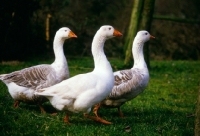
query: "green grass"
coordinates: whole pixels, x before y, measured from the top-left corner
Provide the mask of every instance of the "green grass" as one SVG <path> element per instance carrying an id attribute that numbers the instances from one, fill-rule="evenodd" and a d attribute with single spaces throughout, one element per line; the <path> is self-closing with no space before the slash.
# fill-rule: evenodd
<path id="1" fill-rule="evenodd" d="M 94 122 L 91 120 L 84 118 L 82 114 L 72 114 L 70 117 L 70 121 L 73 125 L 68 125 L 63 122 L 64 112 L 58 112 L 58 116 L 52 116 L 49 114 L 56 111 L 49 103 L 45 103 L 44 107 L 48 113 L 44 115 L 40 113 L 39 106 L 23 104 L 21 103 L 19 108 L 13 108 L 13 100 L 10 96 L 5 85 L 0 81 L 0 135 L 32 135 L 39 136 L 48 135 L 79 136 L 125 136 L 129 135 L 136 136 L 160 136 L 158 135 L 170 136 L 174 135 L 179 136 L 194 136 L 194 119 L 195 107 L 198 91 L 200 72 L 199 73 L 200 65 L 199 61 L 151 61 L 150 79 L 149 84 L 145 91 L 136 98 L 122 106 L 122 110 L 126 118 L 120 118 L 118 116 L 117 109 L 107 109 L 101 108 L 98 113 L 106 120 L 113 122 L 113 125 L 105 125 Z M 93 60 L 90 58 L 76 58 L 72 57 L 67 59 L 70 67 L 70 72 L 71 76 L 81 73 L 87 72 L 93 70 Z M 53 60 L 44 61 L 32 60 L 34 61 L 15 64 L 0 64 L 0 73 L 7 73 L 27 67 L 43 63 L 51 63 Z M 123 61 L 119 59 L 109 59 L 113 67 L 114 71 L 121 69 L 123 65 Z M 129 132 L 125 132 L 125 127 L 130 126 Z"/>

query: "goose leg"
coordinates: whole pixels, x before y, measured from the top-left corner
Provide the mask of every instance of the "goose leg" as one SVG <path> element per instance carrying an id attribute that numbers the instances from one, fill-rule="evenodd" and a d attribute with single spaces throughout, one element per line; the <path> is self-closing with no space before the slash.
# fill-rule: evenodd
<path id="1" fill-rule="evenodd" d="M 124 116 L 119 106 L 118 108 L 118 112 L 120 117 L 123 118 Z"/>
<path id="2" fill-rule="evenodd" d="M 64 118 L 64 122 L 68 124 L 68 125 L 72 124 L 69 122 L 69 115 L 67 113 L 66 116 Z"/>
<path id="3" fill-rule="evenodd" d="M 39 106 L 42 113 L 45 114 L 46 112 L 43 107 L 42 104 L 38 104 L 38 106 Z"/>
<path id="4" fill-rule="evenodd" d="M 20 101 L 16 100 L 14 103 L 14 107 L 17 108 L 19 107 Z"/>
<path id="5" fill-rule="evenodd" d="M 51 113 L 51 116 L 56 116 L 57 115 L 56 111 L 55 113 Z"/>
<path id="6" fill-rule="evenodd" d="M 85 113 L 84 112 L 84 117 L 88 118 L 101 123 L 106 124 L 112 124 L 112 122 L 107 121 L 99 117 L 91 116 Z"/>
<path id="7" fill-rule="evenodd" d="M 97 104 L 96 104 L 93 109 L 93 113 L 94 113 L 96 117 L 99 117 L 98 112 L 99 107 L 100 109 L 101 103 Z"/>

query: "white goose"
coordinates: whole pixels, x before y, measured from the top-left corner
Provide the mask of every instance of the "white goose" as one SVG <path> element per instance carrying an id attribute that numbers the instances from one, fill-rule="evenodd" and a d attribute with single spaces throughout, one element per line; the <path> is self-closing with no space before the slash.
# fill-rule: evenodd
<path id="1" fill-rule="evenodd" d="M 48 98 L 53 107 L 60 111 L 64 110 L 68 112 L 67 113 L 63 121 L 69 124 L 68 113 L 71 112 L 77 113 L 79 112 L 83 112 L 85 117 L 89 118 L 96 121 L 103 123 L 107 123 L 106 121 L 98 117 L 89 116 L 87 113 L 91 112 L 91 107 L 96 104 L 103 100 L 107 96 L 108 96 L 112 89 L 114 84 L 114 79 L 113 72 L 111 66 L 104 53 L 103 47 L 106 40 L 113 37 L 122 35 L 119 31 L 115 30 L 112 26 L 105 25 L 100 28 L 95 35 L 92 44 L 92 51 L 94 62 L 95 67 L 93 71 L 88 73 L 82 74 L 77 75 L 67 80 L 62 81 L 62 82 L 50 87 L 38 90 L 35 94 Z"/>
<path id="2" fill-rule="evenodd" d="M 64 41 L 69 38 L 75 38 L 77 37 L 69 28 L 65 27 L 59 29 L 56 33 L 54 40 L 53 46 L 55 55 L 55 60 L 51 65 L 45 64 L 35 66 L 27 68 L 7 74 L 4 74 L 0 75 L 0 80 L 1 80 L 7 85 L 8 89 L 9 92 L 13 99 L 15 100 L 14 107 L 18 107 L 20 102 L 33 103 L 38 104 L 42 112 L 45 113 L 45 111 L 43 107 L 42 108 L 42 103 L 47 102 L 45 101 L 49 100 L 44 97 L 40 96 L 35 96 L 34 94 L 35 90 L 46 87 L 48 87 L 60 82 L 65 79 L 69 78 L 69 74 L 68 65 L 64 54 L 63 47 Z"/>
<path id="3" fill-rule="evenodd" d="M 120 107 L 122 105 L 126 102 L 134 98 L 142 92 L 146 87 L 149 81 L 149 74 L 147 66 L 144 59 L 143 50 L 144 43 L 148 41 L 151 38 L 156 38 L 152 36 L 146 31 L 139 31 L 136 36 L 133 43 L 132 50 L 134 60 L 134 64 L 132 68 L 130 69 L 114 72 L 115 82 L 114 86 L 111 93 L 109 95 L 106 99 L 101 102 L 94 107 L 93 111 L 97 118 L 98 116 L 98 110 L 100 106 L 112 108 L 118 108 L 119 115 L 123 118 L 123 113 L 121 112 Z"/>

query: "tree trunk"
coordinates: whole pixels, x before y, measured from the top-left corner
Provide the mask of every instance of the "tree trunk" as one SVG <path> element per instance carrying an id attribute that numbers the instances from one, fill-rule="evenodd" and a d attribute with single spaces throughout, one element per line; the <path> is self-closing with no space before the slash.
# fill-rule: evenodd
<path id="1" fill-rule="evenodd" d="M 52 14 L 48 13 L 46 19 L 46 28 L 45 32 L 46 38 L 46 48 L 49 49 L 49 45 L 50 35 L 50 21 L 51 15 Z"/>
<path id="2" fill-rule="evenodd" d="M 154 8 L 155 0 L 144 0 L 144 4 L 142 12 L 141 19 L 139 25 L 140 23 L 139 28 L 139 30 L 145 30 L 150 31 L 152 19 L 153 18 L 153 14 Z M 147 62 L 147 67 L 150 68 L 149 52 L 149 46 L 147 42 L 146 45 L 144 47 L 144 53 L 146 64 Z"/>
<path id="3" fill-rule="evenodd" d="M 133 65 L 132 48 L 132 46 L 133 40 L 137 32 L 138 28 L 138 26 L 140 18 L 141 11 L 144 0 L 134 0 L 133 5 L 133 6 L 130 22 L 128 32 L 126 37 L 125 48 L 125 56 L 124 65 L 127 66 Z"/>
<path id="4" fill-rule="evenodd" d="M 197 100 L 196 108 L 196 112 L 195 117 L 196 115 L 195 124 L 195 136 L 200 136 L 200 90 L 199 88 L 199 92 Z"/>

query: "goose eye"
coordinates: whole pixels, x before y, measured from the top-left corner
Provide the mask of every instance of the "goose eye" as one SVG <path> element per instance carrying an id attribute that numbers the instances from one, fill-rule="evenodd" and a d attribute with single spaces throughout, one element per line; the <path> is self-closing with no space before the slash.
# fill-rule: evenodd
<path id="1" fill-rule="evenodd" d="M 109 29 L 110 30 L 111 30 L 110 26 Z"/>
<path id="2" fill-rule="evenodd" d="M 67 32 L 67 30 L 64 31 Z"/>
<path id="3" fill-rule="evenodd" d="M 146 36 L 148 33 L 145 33 Z"/>

